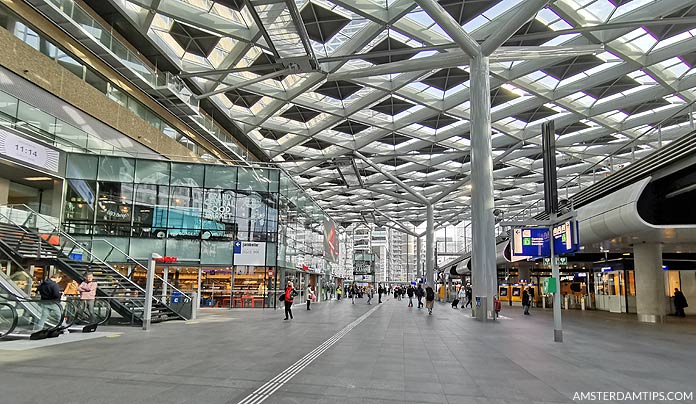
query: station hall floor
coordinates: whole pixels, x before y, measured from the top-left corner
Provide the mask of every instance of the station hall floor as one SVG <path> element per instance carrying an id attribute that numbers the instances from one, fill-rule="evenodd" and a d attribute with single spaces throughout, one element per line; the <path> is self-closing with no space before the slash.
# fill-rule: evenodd
<path id="1" fill-rule="evenodd" d="M 407 300 L 388 300 L 379 306 L 374 298 L 372 306 L 357 298 L 355 306 L 346 299 L 313 305 L 311 312 L 297 304 L 293 321 L 283 321 L 283 311 L 248 309 L 203 312 L 197 321 L 155 324 L 149 333 L 136 328 L 102 327 L 105 337 L 23 350 L 6 350 L 0 341 L 0 404 L 40 403 L 205 403 L 305 403 L 571 403 L 576 392 L 691 392 L 695 390 L 696 352 L 693 348 L 696 320 L 671 318 L 662 325 L 638 324 L 633 316 L 594 312 L 564 311 L 565 343 L 552 343 L 552 312 L 533 309 L 531 316 L 522 316 L 519 307 L 503 307 L 504 318 L 494 323 L 480 323 L 470 318 L 470 312 L 437 303 L 431 317 L 425 309 L 407 308 Z"/>

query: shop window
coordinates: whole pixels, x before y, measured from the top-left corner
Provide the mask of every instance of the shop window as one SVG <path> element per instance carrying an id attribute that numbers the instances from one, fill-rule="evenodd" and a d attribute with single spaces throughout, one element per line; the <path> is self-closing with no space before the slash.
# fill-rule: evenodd
<path id="1" fill-rule="evenodd" d="M 135 167 L 135 161 L 132 159 L 117 157 L 103 156 L 105 157 L 100 157 L 98 179 L 104 181 L 133 182 Z"/>
<path id="2" fill-rule="evenodd" d="M 204 183 L 204 166 L 200 164 L 172 163 L 171 172 L 171 185 L 175 185 L 193 187 L 202 187 Z"/>
<path id="3" fill-rule="evenodd" d="M 170 163 L 165 161 L 147 160 L 137 160 L 136 163 L 135 178 L 135 182 L 139 184 L 152 184 L 169 185 L 170 169 Z"/>
<path id="4" fill-rule="evenodd" d="M 224 165 L 207 165 L 205 172 L 205 187 L 208 188 L 233 189 L 237 189 L 237 168 Z"/>
<path id="5" fill-rule="evenodd" d="M 202 229 L 202 220 L 203 190 L 198 188 L 180 187 L 171 187 L 170 198 L 170 206 L 168 212 L 167 225 L 169 237 L 180 238 L 200 238 L 203 236 Z M 156 223 L 162 223 L 163 219 L 155 218 Z"/>
<path id="6" fill-rule="evenodd" d="M 237 240 L 238 228 L 236 221 L 236 192 L 231 190 L 206 189 L 203 210 L 202 235 L 204 239 L 221 240 Z"/>
<path id="7" fill-rule="evenodd" d="M 129 236 L 131 231 L 133 196 L 133 185 L 129 183 L 109 182 L 99 182 L 99 190 L 97 202 L 95 233 L 112 235 Z"/>
<path id="8" fill-rule="evenodd" d="M 64 212 L 64 226 L 69 233 L 82 234 L 91 234 L 91 228 L 94 218 L 94 209 L 96 182 L 79 179 L 68 179 L 67 183 L 66 200 Z"/>
<path id="9" fill-rule="evenodd" d="M 267 169 L 263 169 L 247 167 L 239 167 L 238 172 L 238 189 L 248 191 L 268 191 L 270 182 L 268 171 Z"/>
<path id="10" fill-rule="evenodd" d="M 168 213 L 169 187 L 167 186 L 150 184 L 136 184 L 133 211 L 133 236 L 147 238 L 151 237 L 162 238 L 166 237 Z"/>
<path id="11" fill-rule="evenodd" d="M 79 154 L 69 154 L 67 164 L 66 174 L 68 178 L 82 179 L 87 180 L 96 180 L 98 163 L 98 156 Z"/>

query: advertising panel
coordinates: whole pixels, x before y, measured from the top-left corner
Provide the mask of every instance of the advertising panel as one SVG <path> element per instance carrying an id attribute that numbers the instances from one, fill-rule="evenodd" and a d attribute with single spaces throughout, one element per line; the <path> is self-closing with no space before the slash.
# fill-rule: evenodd
<path id="1" fill-rule="evenodd" d="M 234 259 L 233 264 L 237 265 L 264 266 L 266 257 L 266 242 L 235 241 L 233 247 Z"/>
<path id="2" fill-rule="evenodd" d="M 339 236 L 336 227 L 335 222 L 327 217 L 324 217 L 324 244 L 324 257 L 330 262 L 334 263 L 338 261 L 339 255 Z"/>

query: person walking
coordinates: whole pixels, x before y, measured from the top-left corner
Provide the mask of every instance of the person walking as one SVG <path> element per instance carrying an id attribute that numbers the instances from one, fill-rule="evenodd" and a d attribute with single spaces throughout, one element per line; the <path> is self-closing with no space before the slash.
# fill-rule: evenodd
<path id="1" fill-rule="evenodd" d="M 293 317 L 292 310 L 292 306 L 294 302 L 294 297 L 298 294 L 294 287 L 293 281 L 288 281 L 285 291 L 282 297 L 285 305 L 285 316 L 284 320 L 292 319 Z"/>
<path id="2" fill-rule="evenodd" d="M 676 310 L 676 316 L 685 317 L 685 313 L 684 308 L 688 307 L 688 303 L 683 293 L 676 287 L 674 290 L 674 303 Z"/>
<path id="3" fill-rule="evenodd" d="M 368 285 L 368 287 L 366 291 L 367 297 L 367 304 L 370 305 L 371 305 L 371 301 L 373 297 L 374 293 L 374 289 L 372 285 Z"/>
<path id="4" fill-rule="evenodd" d="M 55 314 L 60 317 L 60 302 L 62 295 L 60 287 L 58 284 L 62 280 L 62 276 L 57 273 L 45 280 L 38 286 L 37 290 L 40 296 L 40 300 L 46 302 L 46 303 L 40 305 L 41 309 L 41 316 L 34 330 L 39 331 L 43 329 L 46 321 L 51 314 Z M 56 318 L 57 321 L 62 322 L 61 318 Z"/>
<path id="5" fill-rule="evenodd" d="M 385 293 L 385 290 L 381 283 L 379 284 L 378 285 L 378 303 L 382 303 L 382 294 Z"/>
<path id="6" fill-rule="evenodd" d="M 414 293 L 415 293 L 416 296 L 418 301 L 418 307 L 419 309 L 423 307 L 422 299 L 425 293 L 425 292 L 422 287 L 422 285 L 423 284 L 419 283 L 417 288 Z"/>
<path id="7" fill-rule="evenodd" d="M 94 308 L 98 283 L 93 278 L 93 274 L 88 272 L 84 280 L 80 284 L 77 289 L 80 294 L 81 308 L 80 310 L 81 314 L 87 313 L 89 317 L 89 325 L 95 322 Z"/>
<path id="8" fill-rule="evenodd" d="M 355 299 L 357 292 L 356 284 L 354 282 L 351 286 L 350 294 L 351 298 L 352 304 L 355 304 Z"/>
<path id="9" fill-rule="evenodd" d="M 413 297 L 415 292 L 413 286 L 411 285 L 409 285 L 406 291 L 409 299 L 409 302 L 408 307 L 413 307 Z"/>
<path id="10" fill-rule="evenodd" d="M 467 286 L 465 292 L 466 302 L 465 307 L 472 307 L 473 292 L 471 287 L 469 286 Z"/>
<path id="11" fill-rule="evenodd" d="M 457 296 L 460 302 L 462 302 L 461 308 L 465 308 L 466 296 L 466 287 L 463 285 L 461 285 L 457 294 Z"/>
<path id="12" fill-rule="evenodd" d="M 530 301 L 530 295 L 526 287 L 523 292 L 522 299 L 522 305 L 524 309 L 523 314 L 525 315 L 529 315 Z"/>
<path id="13" fill-rule="evenodd" d="M 311 310 L 310 305 L 312 300 L 315 299 L 315 295 L 311 285 L 308 285 L 306 292 L 306 302 L 307 310 Z"/>
<path id="14" fill-rule="evenodd" d="M 340 286 L 338 286 L 336 290 L 337 300 L 339 301 L 341 300 L 342 290 Z"/>
<path id="15" fill-rule="evenodd" d="M 493 300 L 494 306 L 495 318 L 498 318 L 502 307 L 501 302 L 498 297 L 498 295 L 494 295 L 494 299 Z"/>
<path id="16" fill-rule="evenodd" d="M 435 293 L 433 289 L 430 285 L 427 285 L 425 289 L 426 307 L 428 310 L 428 314 L 432 316 L 432 312 L 434 304 L 435 297 Z"/>

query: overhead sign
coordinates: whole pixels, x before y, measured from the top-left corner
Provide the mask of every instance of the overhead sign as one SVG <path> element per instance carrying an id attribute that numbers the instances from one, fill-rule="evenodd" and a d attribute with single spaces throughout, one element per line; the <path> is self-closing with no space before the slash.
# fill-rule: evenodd
<path id="1" fill-rule="evenodd" d="M 353 271 L 353 275 L 372 275 L 375 273 L 374 268 L 371 264 L 370 262 L 355 262 L 354 265 Z"/>
<path id="2" fill-rule="evenodd" d="M 539 257 L 550 256 L 550 233 L 548 228 L 517 228 L 513 230 L 512 256 L 522 256 Z"/>
<path id="3" fill-rule="evenodd" d="M 573 220 L 570 220 L 553 227 L 554 253 L 559 255 L 564 254 L 573 253 L 579 249 L 579 241 L 577 227 L 577 222 Z"/>
<path id="4" fill-rule="evenodd" d="M 568 262 L 568 261 L 567 257 L 558 257 L 557 255 L 556 260 L 557 264 L 561 266 L 567 266 Z M 543 265 L 546 266 L 551 266 L 551 259 L 550 257 L 546 257 L 544 258 L 543 259 Z"/>
<path id="5" fill-rule="evenodd" d="M 44 169 L 57 174 L 59 171 L 59 163 L 60 153 L 56 150 L 44 146 L 35 142 L 16 135 L 5 130 L 0 129 L 0 154 L 4 155 L 18 161 L 29 164 L 36 167 Z"/>
<path id="6" fill-rule="evenodd" d="M 266 242 L 235 241 L 233 246 L 234 260 L 234 265 L 242 265 L 261 266 L 265 265 L 266 255 Z"/>

